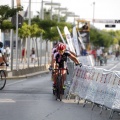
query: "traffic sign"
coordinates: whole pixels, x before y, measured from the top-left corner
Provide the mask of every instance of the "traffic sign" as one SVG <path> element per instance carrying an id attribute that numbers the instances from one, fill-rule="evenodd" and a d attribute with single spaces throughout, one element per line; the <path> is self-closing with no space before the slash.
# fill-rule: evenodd
<path id="1" fill-rule="evenodd" d="M 113 24 L 112 25 L 110 24 L 105 25 L 106 28 L 115 28 L 117 26 Z"/>

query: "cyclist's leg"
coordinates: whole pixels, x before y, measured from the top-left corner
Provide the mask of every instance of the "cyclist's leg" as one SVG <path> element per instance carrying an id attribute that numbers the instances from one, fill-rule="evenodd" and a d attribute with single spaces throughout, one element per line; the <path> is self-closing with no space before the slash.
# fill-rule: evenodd
<path id="1" fill-rule="evenodd" d="M 66 79 L 66 70 L 62 70 L 62 83 L 63 95 L 64 93 L 65 87 L 64 83 Z"/>
<path id="2" fill-rule="evenodd" d="M 55 70 L 53 74 L 53 87 L 57 86 L 56 85 L 56 81 L 58 73 L 58 72 L 59 71 Z M 56 64 L 55 69 L 59 69 L 58 68 L 58 66 Z"/>

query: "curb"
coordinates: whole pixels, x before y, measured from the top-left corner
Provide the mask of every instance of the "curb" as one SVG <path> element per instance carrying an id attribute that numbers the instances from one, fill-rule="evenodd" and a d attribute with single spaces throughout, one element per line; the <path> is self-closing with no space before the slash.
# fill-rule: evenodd
<path id="1" fill-rule="evenodd" d="M 20 76 L 14 76 L 8 77 L 10 76 L 6 77 L 6 80 L 16 79 L 20 79 L 33 77 L 37 75 L 49 74 L 48 73 L 50 72 L 48 71 L 39 71 L 41 72 L 37 72 L 33 73 Z"/>

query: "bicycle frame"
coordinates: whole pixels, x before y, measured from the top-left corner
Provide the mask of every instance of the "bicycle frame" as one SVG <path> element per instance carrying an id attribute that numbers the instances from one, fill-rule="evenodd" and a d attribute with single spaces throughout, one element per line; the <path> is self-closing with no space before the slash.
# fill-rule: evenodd
<path id="1" fill-rule="evenodd" d="M 57 68 L 59 69 L 55 69 L 53 70 L 58 71 L 56 81 L 56 100 L 59 99 L 60 99 L 60 102 L 62 100 L 63 88 L 64 83 L 62 74 L 62 70 L 67 70 L 67 75 L 68 73 L 68 69 L 66 68 Z"/>

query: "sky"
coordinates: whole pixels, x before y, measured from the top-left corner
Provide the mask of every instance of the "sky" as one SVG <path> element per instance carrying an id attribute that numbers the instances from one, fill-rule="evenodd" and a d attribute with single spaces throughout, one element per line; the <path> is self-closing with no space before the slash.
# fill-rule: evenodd
<path id="1" fill-rule="evenodd" d="M 52 1 L 56 3 L 60 3 L 61 5 L 61 7 L 65 7 L 69 10 L 68 11 L 74 12 L 77 16 L 78 14 L 80 19 L 81 18 L 88 20 L 92 20 L 93 18 L 93 12 L 94 14 L 94 19 L 105 19 L 109 20 L 114 19 L 120 20 L 120 0 L 52 0 Z M 31 0 L 32 4 L 31 5 L 31 10 L 32 10 L 35 15 L 36 13 L 36 11 L 40 11 L 41 4 L 41 0 Z M 116 29 L 120 30 L 120 23 L 118 24 L 116 24 L 116 28 L 105 28 L 105 24 L 109 24 L 107 23 L 94 23 L 94 26 L 100 29 L 105 29 L 109 30 L 110 29 L 116 30 Z M 26 10 L 28 5 L 29 0 L 21 0 L 21 4 L 24 8 L 24 10 Z M 11 0 L 0 0 L 0 5 L 4 5 L 7 4 L 11 6 Z M 72 22 L 73 20 L 74 22 L 74 18 L 70 18 L 69 16 L 68 21 Z M 44 7 L 50 8 L 50 6 L 44 5 Z M 51 0 L 44 0 L 45 1 L 51 2 Z M 93 7 L 93 2 L 95 2 L 95 4 Z M 16 0 L 15 0 L 15 4 L 16 4 Z M 58 7 L 56 6 L 55 6 L 53 7 Z M 94 10 L 92 9 L 95 8 Z M 91 23 L 92 25 L 92 22 Z"/>

